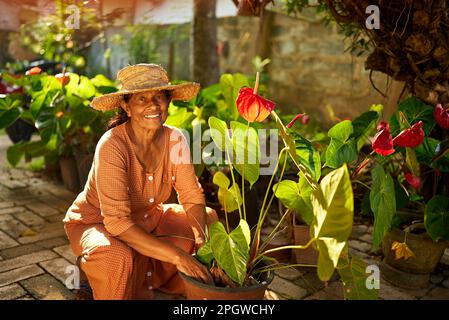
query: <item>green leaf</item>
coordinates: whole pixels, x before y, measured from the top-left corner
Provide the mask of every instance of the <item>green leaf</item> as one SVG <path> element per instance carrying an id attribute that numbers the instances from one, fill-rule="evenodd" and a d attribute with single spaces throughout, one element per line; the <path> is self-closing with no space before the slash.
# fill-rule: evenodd
<path id="1" fill-rule="evenodd" d="M 219 202 L 223 208 L 226 212 L 232 212 L 239 209 L 240 206 L 242 206 L 243 202 L 240 190 L 238 185 L 237 184 L 233 184 L 230 189 L 219 188 L 218 193 L 218 198 Z"/>
<path id="2" fill-rule="evenodd" d="M 320 188 L 312 193 L 312 200 L 314 215 L 314 219 L 311 228 L 311 233 L 316 240 L 317 248 L 319 252 L 318 267 L 318 276 L 322 281 L 326 281 L 330 279 L 338 262 L 341 253 L 346 244 L 352 229 L 354 206 L 353 192 L 349 174 L 346 164 L 337 169 L 332 171 L 323 178 L 320 184 Z"/>
<path id="3" fill-rule="evenodd" d="M 389 173 L 384 171 L 383 167 L 378 164 L 372 170 L 372 178 L 373 182 L 371 191 L 370 192 L 370 200 L 371 208 L 375 215 L 373 234 L 373 248 L 377 249 L 382 241 L 384 236 L 391 226 L 392 220 L 396 212 L 396 204 L 395 189 L 393 180 Z"/>
<path id="4" fill-rule="evenodd" d="M 211 225 L 210 230 L 211 239 L 210 242 L 212 251 L 217 263 L 232 280 L 241 285 L 242 285 L 246 277 L 246 268 L 249 257 L 249 243 L 245 242 L 248 240 L 249 232 L 249 228 L 244 220 L 242 220 L 238 227 L 229 234 L 226 231 L 222 223 L 220 222 L 215 222 Z"/>
<path id="5" fill-rule="evenodd" d="M 35 126 L 39 131 L 39 133 L 43 141 L 46 143 L 50 140 L 52 134 L 58 133 L 57 132 L 57 119 L 54 113 L 54 108 L 48 107 L 44 107 L 46 108 L 43 108 L 38 117 L 36 120 Z"/>
<path id="6" fill-rule="evenodd" d="M 310 169 L 304 164 L 302 159 L 298 155 L 296 151 L 296 145 L 292 135 L 288 133 L 286 128 L 277 114 L 273 111 L 271 114 L 272 119 L 274 119 L 276 126 L 279 130 L 279 134 L 283 140 L 289 154 L 291 158 L 300 171 L 304 174 L 304 176 L 308 182 L 312 187 L 314 189 L 318 188 L 317 181 L 314 177 L 314 175 Z"/>
<path id="7" fill-rule="evenodd" d="M 435 122 L 433 114 L 435 109 L 431 106 L 427 105 L 416 97 L 411 97 L 406 99 L 399 104 L 396 112 L 392 116 L 389 121 L 390 127 L 390 131 L 393 136 L 397 135 L 402 129 L 398 121 L 399 117 L 399 112 L 402 112 L 410 125 L 422 120 L 424 124 L 423 130 L 426 136 L 428 136 Z"/>
<path id="8" fill-rule="evenodd" d="M 406 147 L 406 164 L 408 168 L 412 173 L 413 175 L 417 177 L 420 176 L 419 164 L 417 159 L 415 151 L 411 148 Z"/>
<path id="9" fill-rule="evenodd" d="M 189 125 L 190 125 L 192 121 L 195 117 L 193 113 L 187 110 L 189 109 L 185 108 L 175 107 L 175 106 L 171 104 L 169 108 L 169 115 L 167 118 L 165 124 L 173 126 L 179 128 L 185 128 Z"/>
<path id="10" fill-rule="evenodd" d="M 351 138 L 353 132 L 353 126 L 350 120 L 345 120 L 335 125 L 329 130 L 328 134 L 331 139 L 330 143 L 326 151 L 326 161 L 325 165 L 332 168 L 336 168 L 340 167 L 344 163 L 349 163 L 357 159 L 357 153 L 356 142 L 355 138 Z"/>
<path id="11" fill-rule="evenodd" d="M 41 91 L 32 96 L 32 100 L 30 106 L 30 110 L 31 114 L 33 117 L 33 119 L 36 119 L 46 99 L 47 95 L 47 93 L 43 91 Z"/>
<path id="12" fill-rule="evenodd" d="M 59 91 L 62 89 L 62 85 L 61 84 L 54 76 L 50 75 L 43 75 L 40 80 L 43 87 L 43 90 L 46 94 L 51 91 Z"/>
<path id="13" fill-rule="evenodd" d="M 7 149 L 7 159 L 10 164 L 14 167 L 17 166 L 17 165 L 23 156 L 24 154 L 24 142 L 20 142 L 11 146 Z"/>
<path id="14" fill-rule="evenodd" d="M 352 136 L 356 141 L 357 146 L 357 150 L 360 150 L 363 145 L 368 141 L 369 141 L 369 137 L 373 136 L 376 129 L 376 125 L 381 115 L 383 109 L 383 105 L 373 105 L 371 108 L 372 111 L 365 112 L 355 119 L 352 122 L 354 130 Z"/>
<path id="15" fill-rule="evenodd" d="M 314 179 L 318 181 L 321 175 L 321 162 L 320 155 L 318 151 L 314 149 L 312 143 L 306 139 L 300 136 L 298 136 L 295 140 L 296 149 L 296 153 L 302 164 L 303 163 L 312 174 Z"/>
<path id="16" fill-rule="evenodd" d="M 70 73 L 70 79 L 69 83 L 63 88 L 66 90 L 66 95 L 69 97 L 77 93 L 80 78 L 77 74 L 73 73 Z"/>
<path id="17" fill-rule="evenodd" d="M 372 289 L 369 289 L 367 285 L 367 281 L 370 274 L 366 272 L 367 268 L 367 264 L 359 258 L 353 256 L 348 260 L 342 259 L 339 261 L 339 265 L 337 269 L 342 281 L 344 289 L 344 296 L 346 300 L 378 300 L 379 290 L 374 288 L 379 286 L 379 279 L 374 279 L 374 281 L 378 283 L 374 285 Z"/>
<path id="18" fill-rule="evenodd" d="M 233 75 L 229 74 L 223 74 L 220 79 L 220 87 L 225 100 L 228 107 L 229 112 L 232 116 L 232 119 L 237 120 L 239 114 L 236 105 L 236 101 L 238 94 L 239 90 L 243 87 L 249 87 L 249 83 L 247 78 L 243 74 L 237 73 Z"/>
<path id="19" fill-rule="evenodd" d="M 449 197 L 441 195 L 435 195 L 427 204 L 424 217 L 424 222 L 427 232 L 435 242 L 440 239 L 444 239 L 449 241 Z"/>
<path id="20" fill-rule="evenodd" d="M 414 149 L 416 153 L 417 159 L 420 163 L 423 163 L 432 168 L 438 169 L 442 172 L 449 172 L 449 154 L 447 154 L 435 161 L 432 160 L 439 151 L 438 146 L 441 142 L 436 139 L 425 137 L 423 142 L 419 146 Z"/>
<path id="21" fill-rule="evenodd" d="M 225 174 L 219 171 L 215 173 L 213 177 L 213 183 L 217 185 L 219 188 L 228 189 L 230 184 L 230 180 L 229 179 Z"/>
<path id="22" fill-rule="evenodd" d="M 12 124 L 20 117 L 21 113 L 21 108 L 13 108 L 8 110 L 2 111 L 0 111 L 0 129 L 3 129 L 8 127 Z"/>
<path id="23" fill-rule="evenodd" d="M 77 92 L 78 93 L 76 94 L 85 99 L 89 99 L 93 97 L 94 96 L 96 92 L 96 88 L 95 87 L 87 77 L 81 75 L 80 80 L 80 81 Z"/>
<path id="24" fill-rule="evenodd" d="M 233 151 L 234 157 L 232 162 L 234 167 L 240 175 L 244 177 L 250 184 L 250 188 L 259 179 L 260 169 L 260 153 L 258 137 L 256 130 L 239 122 L 231 121 L 232 137 Z"/>
<path id="25" fill-rule="evenodd" d="M 197 252 L 195 256 L 198 260 L 204 264 L 209 266 L 212 261 L 214 258 L 213 253 L 211 247 L 211 242 L 209 241 L 200 248 Z"/>
<path id="26" fill-rule="evenodd" d="M 215 117 L 210 117 L 208 120 L 209 125 L 211 132 L 211 136 L 213 140 L 217 146 L 221 151 L 226 151 L 226 148 L 230 149 L 231 144 L 232 145 L 227 126 L 225 122 Z"/>
<path id="27" fill-rule="evenodd" d="M 103 75 L 101 74 L 97 74 L 94 78 L 90 79 L 90 81 L 94 86 L 99 87 L 115 87 L 115 83 L 114 82 Z"/>
<path id="28" fill-rule="evenodd" d="M 273 186 L 273 192 L 275 192 L 275 196 L 281 201 L 284 206 L 299 213 L 304 221 L 309 225 L 313 222 L 313 210 L 311 200 L 312 189 L 311 188 L 304 179 L 300 179 L 301 182 L 297 183 L 295 181 L 287 180 L 283 180 Z"/>

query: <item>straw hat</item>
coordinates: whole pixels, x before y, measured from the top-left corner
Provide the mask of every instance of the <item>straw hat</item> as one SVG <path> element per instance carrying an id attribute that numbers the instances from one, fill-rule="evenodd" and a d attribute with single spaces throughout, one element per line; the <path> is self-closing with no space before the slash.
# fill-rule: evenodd
<path id="1" fill-rule="evenodd" d="M 123 95 L 148 91 L 159 90 L 170 90 L 172 94 L 172 100 L 182 100 L 187 101 L 195 97 L 199 91 L 200 87 L 199 83 L 191 82 L 174 85 L 170 84 L 166 71 L 159 65 L 155 64 L 138 64 L 136 65 L 128 66 L 118 71 L 117 75 L 117 79 L 121 84 L 120 90 L 116 92 L 107 94 L 94 98 L 91 104 L 94 109 L 105 111 L 120 107 L 120 101 Z"/>

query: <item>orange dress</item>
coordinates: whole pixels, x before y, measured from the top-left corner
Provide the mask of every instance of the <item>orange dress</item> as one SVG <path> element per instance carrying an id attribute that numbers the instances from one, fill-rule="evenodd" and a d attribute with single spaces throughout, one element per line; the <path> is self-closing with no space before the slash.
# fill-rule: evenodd
<path id="1" fill-rule="evenodd" d="M 66 232 L 74 254 L 81 257 L 81 268 L 86 274 L 93 291 L 94 299 L 152 299 L 154 288 L 169 293 L 184 294 L 184 288 L 175 266 L 140 254 L 116 237 L 132 226 L 137 224 L 163 241 L 169 242 L 189 253 L 193 253 L 195 244 L 193 232 L 187 219 L 186 212 L 191 207 L 198 204 L 205 205 L 205 198 L 191 162 L 189 147 L 183 135 L 178 129 L 165 125 L 163 126 L 165 145 L 162 158 L 154 172 L 145 172 L 135 154 L 124 123 L 106 132 L 97 144 L 93 163 L 85 187 L 68 210 L 64 219 Z M 179 204 L 163 204 L 171 196 L 172 186 L 177 191 Z M 216 219 L 216 214 L 211 208 L 206 208 L 209 222 Z"/>

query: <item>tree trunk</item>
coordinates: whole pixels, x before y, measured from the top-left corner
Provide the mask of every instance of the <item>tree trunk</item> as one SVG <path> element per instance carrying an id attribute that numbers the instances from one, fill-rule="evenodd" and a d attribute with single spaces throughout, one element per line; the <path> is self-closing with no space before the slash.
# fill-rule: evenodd
<path id="1" fill-rule="evenodd" d="M 192 65 L 191 66 L 193 80 L 200 83 L 202 87 L 203 87 L 219 82 L 219 72 L 218 57 L 216 48 L 217 40 L 217 21 L 215 13 L 216 7 L 216 0 L 194 0 L 194 14 L 192 32 L 192 39 L 193 43 L 191 51 L 192 58 L 191 61 Z"/>

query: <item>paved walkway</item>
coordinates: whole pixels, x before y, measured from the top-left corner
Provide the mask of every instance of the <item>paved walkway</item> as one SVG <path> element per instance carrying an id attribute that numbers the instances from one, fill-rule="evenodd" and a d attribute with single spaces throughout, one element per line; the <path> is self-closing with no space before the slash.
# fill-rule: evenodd
<path id="1" fill-rule="evenodd" d="M 0 299 L 73 299 L 75 293 L 64 286 L 66 276 L 66 267 L 74 264 L 75 258 L 70 249 L 61 221 L 67 209 L 77 195 L 66 190 L 62 184 L 49 180 L 41 174 L 22 169 L 3 168 L 0 172 Z M 315 269 L 310 269 L 284 269 L 278 271 L 266 294 L 266 299 L 343 299 L 343 292 L 341 284 L 336 278 L 326 286 L 316 278 Z M 398 288 L 382 280 L 380 286 L 380 299 L 449 299 L 449 253 L 447 249 L 427 289 L 417 290 L 406 290 Z M 364 225 L 355 225 L 350 243 L 351 251 L 369 263 L 379 264 L 381 257 L 370 251 L 371 229 Z M 161 294 L 156 295 L 156 299 L 179 299 L 180 297 Z"/>

